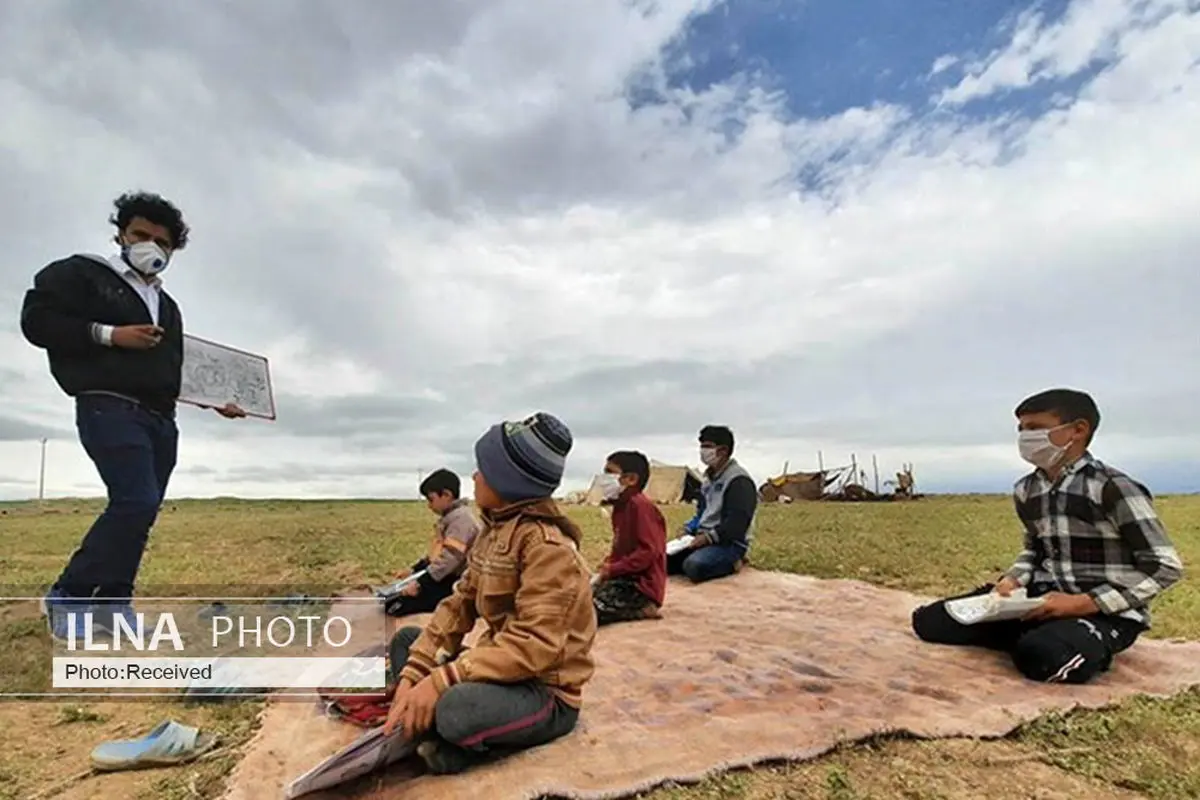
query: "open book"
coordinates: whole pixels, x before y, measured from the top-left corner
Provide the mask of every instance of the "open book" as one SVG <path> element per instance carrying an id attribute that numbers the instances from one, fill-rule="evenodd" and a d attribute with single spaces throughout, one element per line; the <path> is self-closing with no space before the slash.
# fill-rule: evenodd
<path id="1" fill-rule="evenodd" d="M 367 732 L 337 753 L 323 761 L 296 779 L 287 787 L 285 796 L 288 800 L 345 783 L 394 763 L 413 754 L 417 743 L 407 741 L 398 728 L 389 736 L 384 736 L 382 725 Z"/>
<path id="2" fill-rule="evenodd" d="M 403 589 L 416 582 L 427 573 L 427 570 L 422 570 L 404 578 L 383 586 L 372 588 L 373 595 L 385 604 L 397 596 Z"/>
<path id="3" fill-rule="evenodd" d="M 686 534 L 678 537 L 667 542 L 666 549 L 666 555 L 671 556 L 681 552 L 688 548 L 690 544 L 694 541 L 695 536 Z"/>
<path id="4" fill-rule="evenodd" d="M 969 625 L 985 622 L 996 622 L 1021 618 L 1030 611 L 1044 603 L 1044 598 L 1028 598 L 1024 587 L 1013 591 L 1009 597 L 1002 597 L 996 592 L 948 601 L 945 605 L 948 614 L 960 624 Z"/>

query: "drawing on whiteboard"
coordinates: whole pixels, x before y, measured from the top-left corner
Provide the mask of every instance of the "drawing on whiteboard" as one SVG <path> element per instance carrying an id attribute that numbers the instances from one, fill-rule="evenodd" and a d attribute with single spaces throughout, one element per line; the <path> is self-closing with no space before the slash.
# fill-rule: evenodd
<path id="1" fill-rule="evenodd" d="M 185 334 L 180 402 L 217 408 L 233 402 L 249 415 L 275 420 L 275 409 L 267 359 Z"/>

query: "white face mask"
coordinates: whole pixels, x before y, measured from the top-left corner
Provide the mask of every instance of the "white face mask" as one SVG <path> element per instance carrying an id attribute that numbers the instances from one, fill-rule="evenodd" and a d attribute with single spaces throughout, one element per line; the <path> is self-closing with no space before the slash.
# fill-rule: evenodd
<path id="1" fill-rule="evenodd" d="M 148 276 L 153 276 L 165 270 L 169 261 L 169 257 L 156 243 L 147 241 L 127 245 L 123 250 L 123 256 L 127 263 L 141 274 Z"/>
<path id="2" fill-rule="evenodd" d="M 1060 446 L 1053 443 L 1050 439 L 1050 434 L 1065 425 L 1049 429 L 1019 431 L 1018 436 L 1018 447 L 1021 458 L 1032 465 L 1046 471 L 1053 469 L 1061 460 L 1070 445 Z"/>
<path id="3" fill-rule="evenodd" d="M 701 447 L 699 453 L 701 462 L 708 467 L 712 467 L 718 462 L 719 458 L 718 453 L 716 448 Z"/>
<path id="4" fill-rule="evenodd" d="M 619 476 L 611 473 L 602 473 L 596 477 L 597 485 L 600 489 L 605 500 L 614 500 L 620 495 L 623 488 L 619 481 Z"/>

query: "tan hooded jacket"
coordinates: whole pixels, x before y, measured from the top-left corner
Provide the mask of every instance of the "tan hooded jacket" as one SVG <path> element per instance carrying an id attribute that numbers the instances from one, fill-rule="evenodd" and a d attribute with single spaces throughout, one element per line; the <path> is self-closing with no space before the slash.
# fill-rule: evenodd
<path id="1" fill-rule="evenodd" d="M 579 549 L 581 532 L 550 499 L 541 499 L 483 513 L 485 527 L 470 550 L 467 567 L 450 597 L 443 601 L 411 649 L 400 677 L 415 683 L 429 675 L 440 693 L 463 681 L 513 683 L 533 679 L 546 683 L 563 701 L 578 709 L 582 701 L 582 688 L 595 671 L 591 651 L 597 627 L 590 585 L 590 571 Z M 462 638 L 474 628 L 477 619 L 483 619 L 488 627 L 474 646 L 462 652 Z M 442 653 L 453 659 L 439 666 Z"/>

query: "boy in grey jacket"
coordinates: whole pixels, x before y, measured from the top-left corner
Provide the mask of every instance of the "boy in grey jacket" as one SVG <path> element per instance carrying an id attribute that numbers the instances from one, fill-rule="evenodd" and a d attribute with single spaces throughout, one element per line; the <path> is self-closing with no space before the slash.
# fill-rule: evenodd
<path id="1" fill-rule="evenodd" d="M 468 500 L 460 498 L 460 479 L 455 473 L 443 468 L 432 473 L 421 482 L 419 490 L 431 511 L 438 515 L 428 554 L 409 568 L 396 576 L 401 579 L 425 569 L 425 574 L 406 588 L 403 593 L 387 603 L 385 610 L 388 615 L 395 617 L 432 612 L 442 600 L 451 594 L 453 586 L 465 567 L 468 552 L 480 530 L 480 524 L 472 511 Z"/>

